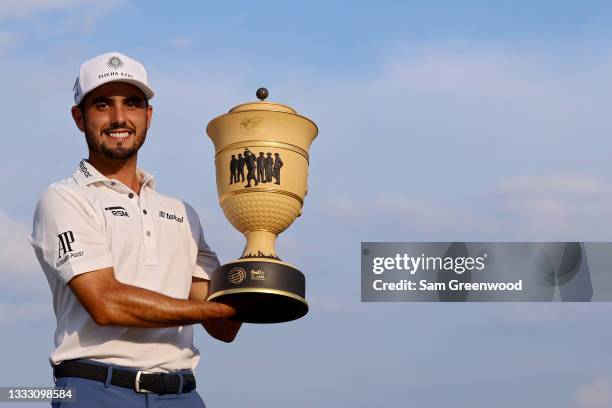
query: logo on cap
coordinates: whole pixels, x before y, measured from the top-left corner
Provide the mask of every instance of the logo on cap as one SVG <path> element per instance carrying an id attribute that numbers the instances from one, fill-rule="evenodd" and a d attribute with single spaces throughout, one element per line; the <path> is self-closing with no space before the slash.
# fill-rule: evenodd
<path id="1" fill-rule="evenodd" d="M 107 66 L 116 70 L 123 65 L 123 61 L 118 57 L 117 56 L 113 56 L 108 60 L 107 65 Z"/>

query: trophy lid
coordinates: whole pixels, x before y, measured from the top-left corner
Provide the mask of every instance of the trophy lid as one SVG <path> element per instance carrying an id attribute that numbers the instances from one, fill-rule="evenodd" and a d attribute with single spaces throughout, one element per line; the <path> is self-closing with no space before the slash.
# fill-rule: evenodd
<path id="1" fill-rule="evenodd" d="M 272 111 L 289 113 L 293 114 L 297 114 L 297 111 L 288 106 L 282 104 L 270 102 L 265 101 L 269 94 L 267 88 L 259 88 L 256 93 L 256 94 L 260 101 L 256 102 L 250 102 L 238 105 L 230 109 L 228 113 L 233 113 L 249 111 Z"/>
<path id="2" fill-rule="evenodd" d="M 265 101 L 268 95 L 267 89 L 261 88 L 256 91 L 260 101 L 240 104 L 232 108 L 226 113 L 216 117 L 209 122 L 206 128 L 206 132 L 213 142 L 217 153 L 230 143 L 234 143 L 258 140 L 272 140 L 297 146 L 307 152 L 311 143 L 318 134 L 318 127 L 312 120 L 299 114 L 292 108 L 286 105 Z"/>

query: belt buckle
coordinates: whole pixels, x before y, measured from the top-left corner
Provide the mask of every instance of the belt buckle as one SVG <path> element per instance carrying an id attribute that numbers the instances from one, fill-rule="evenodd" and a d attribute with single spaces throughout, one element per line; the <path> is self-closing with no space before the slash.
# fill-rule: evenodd
<path id="1" fill-rule="evenodd" d="M 140 378 L 143 373 L 146 374 L 151 374 L 151 372 L 144 370 L 138 370 L 135 379 L 135 384 L 134 388 L 136 392 L 141 393 L 152 393 L 152 391 L 140 388 Z"/>

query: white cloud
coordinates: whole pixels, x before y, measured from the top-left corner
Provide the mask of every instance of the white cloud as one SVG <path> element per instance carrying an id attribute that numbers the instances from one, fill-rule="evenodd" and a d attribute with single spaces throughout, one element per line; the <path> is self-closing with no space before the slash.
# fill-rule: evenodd
<path id="1" fill-rule="evenodd" d="M 575 398 L 573 408 L 608 408 L 612 407 L 612 380 L 605 378 L 597 378 L 592 382 L 577 391 Z"/>
<path id="2" fill-rule="evenodd" d="M 54 320 L 52 304 L 50 300 L 40 301 L 32 300 L 20 302 L 12 302 L 0 301 L 0 323 L 4 325 L 19 325 L 23 324 L 28 325 L 34 322 L 48 322 Z"/>
<path id="3" fill-rule="evenodd" d="M 517 177 L 504 181 L 500 186 L 500 191 L 504 194 L 520 197 L 546 196 L 566 197 L 572 199 L 579 197 L 587 200 L 596 199 L 604 195 L 612 195 L 612 185 L 602 181 L 586 177 L 570 176 L 557 176 L 543 176 Z"/>
<path id="4" fill-rule="evenodd" d="M 495 324 L 501 322 L 514 326 L 543 327 L 553 325 L 561 325 L 565 327 L 574 322 L 601 321 L 606 319 L 612 311 L 612 304 L 604 303 L 552 303 L 525 302 L 521 303 L 513 303 L 496 305 L 498 309 L 495 314 L 491 316 L 492 321 L 487 323 Z"/>
<path id="5" fill-rule="evenodd" d="M 26 224 L 13 219 L 0 211 L 0 265 L 2 265 L 2 274 L 6 279 L 6 276 L 22 276 L 38 269 L 38 265 L 35 258 L 34 252 L 28 240 L 30 229 Z"/>
<path id="6" fill-rule="evenodd" d="M 436 200 L 432 198 L 417 198 L 407 195 L 398 194 L 386 196 L 373 197 L 366 199 L 356 199 L 341 195 L 330 196 L 322 202 L 319 209 L 323 214 L 334 219 L 335 223 L 348 223 L 354 226 L 359 226 L 373 240 L 375 236 L 380 240 L 398 240 L 402 241 L 414 239 L 459 240 L 485 240 L 499 233 L 500 227 L 497 220 L 476 213 L 475 210 L 454 202 Z"/>
<path id="7" fill-rule="evenodd" d="M 33 250 L 28 239 L 30 228 L 24 223 L 13 219 L 4 213 L 0 212 L 0 275 L 2 279 L 2 285 L 0 291 L 0 323 L 18 325 L 46 321 L 54 314 L 47 281 L 37 261 Z"/>
<path id="8" fill-rule="evenodd" d="M 451 128 L 451 133 L 464 138 L 468 143 L 475 136 L 481 135 L 499 142 L 500 133 L 510 135 L 520 128 L 525 132 L 514 134 L 514 140 L 556 136 L 568 121 L 582 119 L 597 112 L 589 109 L 605 101 L 606 90 L 612 86 L 605 69 L 612 64 L 612 53 L 597 48 L 597 58 L 585 58 L 581 64 L 569 64 L 564 54 L 556 55 L 547 48 L 526 45 L 521 48 L 511 48 L 504 44 L 488 44 L 476 42 L 439 42 L 414 46 L 406 45 L 394 47 L 375 57 L 382 62 L 374 71 L 358 77 L 329 78 L 325 81 L 309 81 L 301 87 L 307 87 L 312 83 L 320 83 L 309 92 L 332 114 L 341 110 L 370 109 L 370 116 L 375 114 L 378 126 L 388 120 L 402 130 L 426 124 L 430 131 Z M 363 124 L 363 121 L 351 121 L 341 125 Z M 332 109 L 325 104 L 326 100 L 333 102 Z M 344 99 L 342 105 L 335 103 L 338 98 Z M 405 133 L 415 139 L 419 134 Z M 467 125 L 474 133 L 465 133 Z"/>
<path id="9" fill-rule="evenodd" d="M 565 176 L 525 176 L 508 178 L 482 195 L 489 197 L 487 211 L 479 211 L 480 204 L 458 203 L 453 200 L 436 200 L 432 197 L 397 194 L 375 198 L 357 199 L 338 194 L 329 196 L 321 205 L 322 212 L 339 220 L 359 221 L 364 224 L 394 223 L 397 228 L 408 226 L 414 231 L 435 232 L 441 235 L 438 239 L 474 239 L 536 241 L 609 241 L 612 237 L 612 183 L 594 177 L 569 175 Z"/>
<path id="10" fill-rule="evenodd" d="M 50 293 L 48 283 L 28 239 L 31 228 L 23 222 L 16 221 L 0 211 L 0 275 L 2 279 L 2 286 L 0 286 L 0 299 L 6 300 L 21 299 L 27 299 L 24 304 L 24 308 L 30 308 L 35 303 L 47 299 Z M 5 319 L 19 319 L 18 315 L 5 315 Z M 0 306 L 7 311 L 7 304 Z M 49 302 L 48 307 L 51 307 Z"/>
<path id="11" fill-rule="evenodd" d="M 91 0 L 20 0 L 18 1 L 4 1 L 0 2 L 0 18 L 23 18 L 28 17 L 36 13 L 42 12 L 73 9 L 78 8 L 82 9 L 94 7 L 96 9 L 102 9 L 107 10 L 116 7 L 125 1 L 123 0 L 105 0 L 102 2 Z"/>
<path id="12" fill-rule="evenodd" d="M 175 49 L 184 49 L 189 48 L 193 45 L 193 41 L 190 38 L 186 37 L 181 36 L 177 37 L 174 37 L 167 40 L 167 44 L 171 47 Z"/>
<path id="13" fill-rule="evenodd" d="M 513 178 L 500 183 L 499 192 L 503 209 L 519 223 L 514 227 L 524 234 L 542 239 L 575 240 L 593 241 L 600 240 L 609 240 L 612 236 L 612 184 L 595 178 L 583 176 L 533 176 Z"/>

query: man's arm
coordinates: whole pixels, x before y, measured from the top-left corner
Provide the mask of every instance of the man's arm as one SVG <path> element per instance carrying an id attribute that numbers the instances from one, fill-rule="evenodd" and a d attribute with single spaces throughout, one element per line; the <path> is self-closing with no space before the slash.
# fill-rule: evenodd
<path id="1" fill-rule="evenodd" d="M 115 278 L 113 268 L 105 268 L 74 276 L 68 284 L 81 303 L 98 325 L 111 325 L 152 328 L 169 327 L 198 323 L 227 318 L 235 314 L 235 310 L 230 306 L 220 303 L 194 299 L 188 300 L 174 298 L 146 289 L 122 283 Z"/>
<path id="2" fill-rule="evenodd" d="M 232 342 L 235 338 L 242 324 L 243 323 L 227 319 L 228 315 L 223 317 L 225 318 L 203 320 L 202 324 L 205 329 L 212 337 L 225 342 Z M 196 277 L 192 277 L 192 285 L 190 290 L 189 299 L 196 301 L 201 301 L 207 298 L 209 294 L 209 281 Z M 207 302 L 211 304 L 216 302 Z"/>

